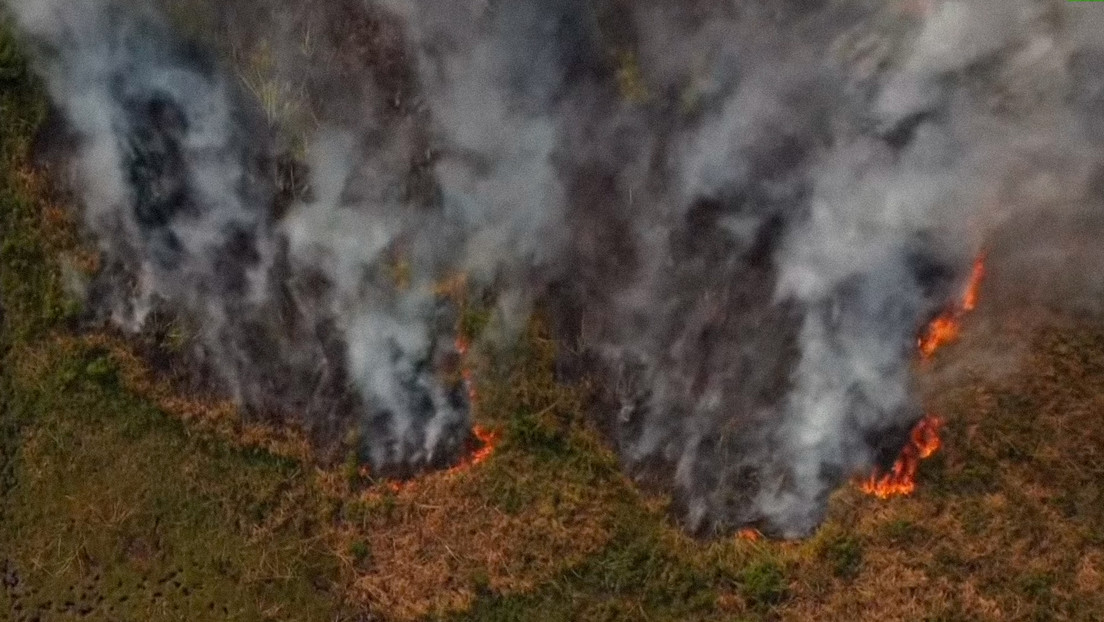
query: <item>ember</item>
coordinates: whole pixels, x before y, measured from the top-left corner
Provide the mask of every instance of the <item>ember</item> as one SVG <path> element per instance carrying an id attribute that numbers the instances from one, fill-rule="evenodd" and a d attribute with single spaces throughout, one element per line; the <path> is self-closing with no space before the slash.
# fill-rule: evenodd
<path id="1" fill-rule="evenodd" d="M 751 528 L 745 528 L 737 531 L 737 538 L 748 541 L 753 542 L 760 540 L 762 538 L 762 534 L 757 529 Z"/>
<path id="2" fill-rule="evenodd" d="M 897 495 L 910 495 L 915 489 L 915 479 L 920 461 L 933 455 L 941 445 L 939 433 L 945 422 L 939 417 L 930 414 L 918 422 L 911 432 L 909 441 L 888 473 L 875 472 L 858 485 L 863 492 L 885 499 Z M 930 359 L 940 347 L 956 340 L 960 332 L 961 321 L 965 314 L 975 309 L 981 283 L 985 275 L 985 255 L 981 254 L 975 261 L 969 281 L 959 303 L 942 313 L 929 324 L 917 343 L 922 361 Z"/>

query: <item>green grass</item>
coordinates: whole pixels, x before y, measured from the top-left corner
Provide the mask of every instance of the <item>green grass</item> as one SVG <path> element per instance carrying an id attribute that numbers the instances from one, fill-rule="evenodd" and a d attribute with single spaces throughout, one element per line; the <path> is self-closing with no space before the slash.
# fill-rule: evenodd
<path id="1" fill-rule="evenodd" d="M 321 533 L 323 505 L 299 466 L 270 454 L 233 448 L 222 441 L 190 435 L 181 423 L 120 390 L 116 375 L 102 355 L 46 348 L 44 362 L 56 371 L 37 377 L 34 386 L 19 385 L 9 407 L 16 419 L 28 422 L 22 429 L 14 485 L 5 493 L 5 520 L 0 532 L 9 560 L 27 589 L 9 593 L 10 604 L 31 611 L 86 611 L 94 616 L 123 619 L 199 619 L 219 611 L 228 619 L 331 619 L 340 567 L 324 541 L 305 539 L 304 535 Z"/>
<path id="2" fill-rule="evenodd" d="M 0 343 L 0 453 L 3 478 L 0 489 L 0 564 L 9 579 L 0 594 L 0 610 L 15 620 L 54 620 L 70 615 L 113 620 L 331 620 L 342 613 L 339 561 L 323 538 L 324 502 L 301 465 L 265 452 L 236 448 L 224 439 L 196 433 L 123 387 L 114 361 L 96 347 L 73 347 L 58 339 L 72 306 L 62 290 L 55 255 L 67 251 L 64 232 L 51 231 L 43 219 L 47 204 L 29 191 L 39 181 L 26 164 L 32 137 L 43 111 L 42 94 L 19 67 L 10 39 L 0 36 L 0 79 L 8 79 L 0 93 L 0 174 L 0 302 L 4 311 Z"/>
<path id="3" fill-rule="evenodd" d="M 43 95 L 29 79 L 13 43 L 0 33 L 0 389 L 0 578 L 0 618 L 16 620 L 634 620 L 1104 620 L 1104 403 L 1104 327 L 1061 320 L 1042 330 L 1007 327 L 993 337 L 1030 345 L 1020 370 L 999 380 L 959 375 L 956 384 L 930 386 L 928 402 L 949 421 L 943 451 L 922 465 L 918 492 L 912 498 L 878 501 L 847 487 L 834 495 L 825 527 L 807 542 L 695 541 L 667 519 L 665 499 L 640 491 L 625 476 L 583 416 L 589 387 L 560 385 L 554 374 L 556 347 L 536 320 L 516 348 L 479 359 L 477 420 L 502 432 L 497 450 L 487 462 L 462 472 L 432 474 L 397 490 L 366 478 L 354 464 L 321 468 L 305 453 L 238 423 L 223 405 L 186 401 L 146 372 L 124 343 L 101 335 L 74 335 L 68 325 L 75 303 L 64 294 L 59 261 L 86 253 L 50 192 L 48 176 L 28 166 L 28 149 L 43 112 Z M 489 317 L 473 311 L 463 318 L 466 331 L 481 328 Z M 939 357 L 954 360 L 955 345 Z"/>

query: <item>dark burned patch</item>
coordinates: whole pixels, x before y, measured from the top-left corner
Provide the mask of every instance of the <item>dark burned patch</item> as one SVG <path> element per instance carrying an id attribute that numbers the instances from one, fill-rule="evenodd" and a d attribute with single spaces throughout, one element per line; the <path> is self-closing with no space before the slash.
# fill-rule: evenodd
<path id="1" fill-rule="evenodd" d="M 318 31 L 326 33 L 336 54 L 336 59 L 342 73 L 349 77 L 367 74 L 382 94 L 387 107 L 402 117 L 417 111 L 416 92 L 417 81 L 400 23 L 393 17 L 374 6 L 352 0 L 338 0 L 331 10 L 317 12 L 317 18 L 322 22 Z"/>
<path id="2" fill-rule="evenodd" d="M 143 24 L 166 38 L 148 60 L 153 66 L 132 67 L 114 77 L 109 89 L 123 121 L 118 129 L 130 213 L 119 214 L 114 222 L 93 223 L 101 236 L 102 262 L 89 287 L 82 327 L 101 331 L 120 321 L 139 330 L 123 337 L 148 361 L 153 371 L 186 395 L 204 398 L 217 394 L 238 399 L 246 418 L 278 424 L 304 424 L 323 456 L 338 460 L 351 427 L 386 438 L 395 413 L 380 409 L 370 415 L 346 368 L 344 336 L 329 313 L 331 286 L 317 274 L 301 274 L 272 228 L 294 202 L 310 198 L 306 166 L 287 153 L 275 153 L 273 136 L 256 104 L 231 84 L 228 88 L 229 126 L 223 143 L 196 152 L 191 135 L 211 119 L 191 117 L 208 111 L 157 87 L 148 74 L 169 69 L 187 74 L 202 90 L 228 78 L 211 54 L 176 39 L 156 25 Z M 333 40 L 316 48 L 318 56 L 306 59 L 323 70 L 309 73 L 307 92 L 317 97 L 316 113 L 374 134 L 373 123 L 414 114 L 415 83 L 397 22 L 356 2 L 344 1 L 304 15 L 295 25 Z M 467 412 L 467 391 L 457 373 L 439 395 L 433 387 L 447 372 L 449 347 L 442 346 L 429 361 L 393 361 L 405 373 L 398 381 L 418 424 L 425 427 L 438 407 Z M 55 109 L 40 132 L 36 153 L 42 165 L 62 172 L 77 164 L 85 142 Z M 379 465 L 399 472 L 448 466 L 458 460 L 465 437 L 449 429 L 442 449 L 409 465 Z M 241 166 L 241 179 L 212 198 L 202 170 L 231 162 Z M 431 196 L 429 151 L 421 150 L 411 164 L 410 195 Z M 230 2 L 218 9 L 225 31 L 255 25 L 255 7 Z M 434 331 L 450 343 L 455 317 L 446 311 Z M 157 283 L 151 295 L 142 291 L 142 265 Z M 222 212 L 227 201 L 240 213 Z M 395 439 L 400 446 L 419 441 Z M 221 97 L 212 91 L 196 97 Z M 416 142 L 427 138 L 415 131 Z M 416 452 L 408 447 L 400 455 Z"/>
<path id="3" fill-rule="evenodd" d="M 37 130 L 31 146 L 31 161 L 36 170 L 63 170 L 68 166 L 70 157 L 76 152 L 80 145 L 81 137 L 71 126 L 62 111 L 55 104 L 50 104 L 42 121 Z M 51 183 L 51 187 L 57 186 Z"/>
<path id="4" fill-rule="evenodd" d="M 462 373 L 460 357 L 452 340 L 453 328 L 456 324 L 455 310 L 443 303 L 438 305 L 437 328 L 431 331 L 433 343 L 426 358 L 413 359 L 395 343 L 390 343 L 388 351 L 382 354 L 391 358 L 393 368 L 397 370 L 396 380 L 400 389 L 394 397 L 413 419 L 414 427 L 421 433 L 397 438 L 393 426 L 396 414 L 387 408 L 369 404 L 364 409 L 367 413 L 360 430 L 362 439 L 373 439 L 373 446 L 385 445 L 386 456 L 372 458 L 366 442 L 361 444 L 361 459 L 373 465 L 375 476 L 406 481 L 428 471 L 446 469 L 458 463 L 471 443 L 469 387 Z M 444 422 L 440 437 L 430 453 L 424 447 L 425 440 L 423 436 L 436 419 L 445 411 L 459 416 Z"/>
<path id="5" fill-rule="evenodd" d="M 657 285 L 671 292 L 666 301 L 679 309 L 642 310 L 633 326 L 606 325 L 619 319 L 601 314 L 636 277 L 641 249 L 632 246 L 631 223 L 607 217 L 618 197 L 611 179 L 589 172 L 577 176 L 571 218 L 584 223 L 573 243 L 579 269 L 569 282 L 552 287 L 548 301 L 558 342 L 577 343 L 581 347 L 564 349 L 557 367 L 566 378 L 600 377 L 590 413 L 598 427 L 617 450 L 633 479 L 647 488 L 673 494 L 672 513 L 698 536 L 722 535 L 747 526 L 760 526 L 761 517 L 751 513 L 765 475 L 760 469 L 765 432 L 783 420 L 778 413 L 789 387 L 789 375 L 797 357 L 796 334 L 801 315 L 791 305 L 774 305 L 775 269 L 772 257 L 783 236 L 785 218 L 745 214 L 756 203 L 739 194 L 699 200 L 668 235 L 674 262 Z M 614 330 L 655 339 L 657 344 L 680 344 L 661 356 L 658 370 L 624 353 L 611 360 L 593 346 Z M 697 398 L 723 377 L 725 411 L 712 414 L 695 411 Z M 691 489 L 673 481 L 680 457 L 690 442 L 697 443 L 697 456 L 686 479 L 693 481 Z M 753 235 L 743 240 L 723 229 L 727 217 L 751 216 L 760 222 Z M 693 497 L 712 496 L 708 516 L 691 518 Z M 661 407 L 655 404 L 656 390 L 679 391 L 683 399 Z M 706 426 L 701 440 L 690 440 L 686 425 Z M 641 454 L 638 447 L 654 437 L 655 447 Z M 671 377 L 685 384 L 670 384 Z"/>
<path id="6" fill-rule="evenodd" d="M 181 144 L 189 130 L 189 122 L 183 110 L 167 94 L 153 93 L 146 97 L 134 98 L 122 104 L 128 110 L 131 123 L 127 148 L 129 183 L 135 192 L 134 202 L 136 218 L 139 225 L 148 230 L 165 230 L 173 221 L 198 218 L 201 208 L 195 204 L 188 176 L 188 164 Z M 170 231 L 166 231 L 165 252 L 180 253 L 179 243 Z M 172 267 L 176 262 L 172 257 L 164 257 L 165 267 Z M 156 257 L 161 255 L 160 248 L 154 252 Z"/>
<path id="7" fill-rule="evenodd" d="M 905 446 L 910 443 L 910 434 L 914 426 L 924 417 L 918 413 L 909 425 L 900 424 L 875 433 L 867 433 L 865 437 L 866 444 L 874 449 L 874 461 L 878 473 L 890 473 Z"/>

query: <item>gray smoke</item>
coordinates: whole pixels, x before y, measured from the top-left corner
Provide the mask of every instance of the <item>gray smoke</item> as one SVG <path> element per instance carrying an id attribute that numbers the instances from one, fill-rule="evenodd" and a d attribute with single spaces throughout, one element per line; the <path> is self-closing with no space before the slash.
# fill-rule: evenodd
<path id="1" fill-rule="evenodd" d="M 723 534 L 748 525 L 785 538 L 806 535 L 822 521 L 829 493 L 847 478 L 892 461 L 920 414 L 911 385 L 916 336 L 926 323 L 957 297 L 977 252 L 1025 273 L 1077 257 L 1084 267 L 1061 287 L 1094 284 L 1104 135 L 1104 39 L 1087 22 L 1088 10 L 1052 0 L 783 1 L 539 0 L 448 2 L 286 0 L 272 4 L 190 1 L 207 9 L 208 46 L 188 42 L 151 3 L 100 0 L 73 7 L 60 0 L 13 0 L 9 4 L 36 55 L 36 65 L 77 141 L 69 156 L 84 205 L 84 220 L 121 275 L 98 290 L 120 324 L 135 328 L 163 308 L 201 325 L 200 348 L 225 386 L 251 411 L 288 416 L 331 434 L 357 429 L 364 458 L 378 470 L 405 473 L 453 462 L 469 436 L 469 412 L 452 342 L 457 309 L 434 289 L 459 274 L 497 303 L 496 338 L 509 338 L 538 303 L 563 320 L 563 338 L 577 340 L 609 389 L 596 415 L 633 475 L 671 489 L 689 530 Z M 240 74 L 239 50 L 270 42 L 269 67 L 284 107 Z"/>

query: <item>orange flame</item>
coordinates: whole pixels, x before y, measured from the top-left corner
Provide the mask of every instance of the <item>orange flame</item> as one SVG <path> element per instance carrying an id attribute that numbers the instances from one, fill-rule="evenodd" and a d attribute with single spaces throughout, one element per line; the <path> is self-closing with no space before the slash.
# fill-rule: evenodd
<path id="1" fill-rule="evenodd" d="M 876 473 L 860 483 L 860 489 L 864 492 L 884 499 L 897 495 L 910 495 L 915 489 L 915 480 L 920 461 L 933 455 L 939 448 L 941 444 L 939 433 L 944 424 L 943 419 L 929 414 L 913 428 L 908 442 L 895 462 L 890 472 L 882 474 Z"/>
<path id="2" fill-rule="evenodd" d="M 918 349 L 923 360 L 930 359 L 940 347 L 957 340 L 960 331 L 959 314 L 957 309 L 946 311 L 933 320 L 927 327 L 924 333 L 918 340 Z"/>
<path id="3" fill-rule="evenodd" d="M 478 448 L 471 452 L 456 465 L 448 471 L 453 472 L 477 465 L 487 460 L 493 453 L 500 436 L 498 432 L 483 427 L 479 425 L 473 425 L 472 435 L 479 443 Z M 469 403 L 473 411 L 477 402 L 477 392 L 472 367 L 467 361 L 471 343 L 464 335 L 458 335 L 454 344 L 462 361 L 461 370 L 462 377 L 468 389 Z"/>
<path id="4" fill-rule="evenodd" d="M 915 489 L 915 480 L 920 461 L 933 455 L 941 446 L 939 432 L 945 422 L 937 416 L 928 415 L 911 430 L 910 439 L 888 473 L 875 472 L 858 484 L 863 492 L 885 499 L 897 495 L 910 495 Z M 985 254 L 981 253 L 976 259 L 968 282 L 959 302 L 936 317 L 926 328 L 917 341 L 921 360 L 929 360 L 941 346 L 954 342 L 959 337 L 962 318 L 976 308 L 981 284 L 985 276 Z"/>
<path id="5" fill-rule="evenodd" d="M 494 452 L 500 437 L 500 433 L 479 425 L 473 425 L 472 434 L 467 444 L 466 453 L 455 465 L 442 472 L 447 475 L 463 471 L 486 461 Z M 467 356 L 470 349 L 470 343 L 468 339 L 462 336 L 458 336 L 455 341 L 455 348 L 462 361 L 460 373 L 463 380 L 467 386 L 469 398 L 469 403 L 473 409 L 476 403 L 477 395 L 472 369 L 467 363 Z M 392 481 L 387 483 L 388 489 L 395 493 L 414 487 L 415 481 Z M 365 474 L 367 470 L 361 469 Z"/>
<path id="6" fill-rule="evenodd" d="M 478 448 L 468 454 L 457 464 L 448 470 L 448 472 L 456 472 L 482 463 L 488 459 L 493 453 L 500 437 L 500 433 L 476 424 L 472 429 L 473 437 L 477 440 L 479 444 Z"/>
<path id="7" fill-rule="evenodd" d="M 975 309 L 978 299 L 980 287 L 986 273 L 985 260 L 985 255 L 981 254 L 975 261 L 969 282 L 962 301 L 962 310 L 966 313 Z"/>
<path id="8" fill-rule="evenodd" d="M 494 452 L 501 433 L 476 425 L 472 428 L 472 439 L 468 443 L 468 453 L 456 464 L 441 473 L 446 476 L 465 471 L 487 460 Z M 406 481 L 390 481 L 386 484 L 388 489 L 394 493 L 412 489 L 416 486 L 418 480 L 410 480 Z"/>
<path id="9" fill-rule="evenodd" d="M 971 275 L 963 294 L 960 302 L 942 313 L 930 323 L 918 340 L 917 345 L 923 360 L 930 359 L 939 348 L 956 340 L 959 336 L 961 321 L 966 314 L 976 308 L 980 287 L 985 275 L 985 257 L 983 253 L 975 260 Z"/>

